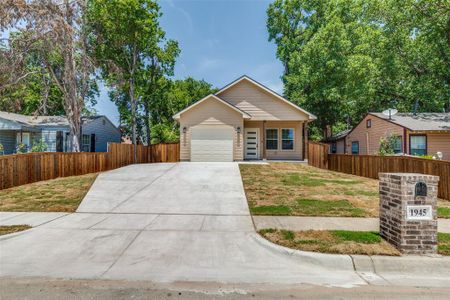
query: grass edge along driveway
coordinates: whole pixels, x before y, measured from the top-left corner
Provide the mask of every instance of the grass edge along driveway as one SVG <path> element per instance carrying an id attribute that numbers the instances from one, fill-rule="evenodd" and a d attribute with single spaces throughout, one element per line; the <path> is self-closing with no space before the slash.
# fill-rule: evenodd
<path id="1" fill-rule="evenodd" d="M 7 226 L 0 226 L 0 236 L 4 235 L 18 232 L 26 230 L 31 228 L 31 226 L 27 225 L 9 225 Z"/>
<path id="2" fill-rule="evenodd" d="M 63 177 L 49 180 L 32 183 L 3 190 L 0 190 L 0 211 L 19 212 L 75 212 L 84 197 L 97 177 L 98 173 L 92 173 L 78 176 Z"/>

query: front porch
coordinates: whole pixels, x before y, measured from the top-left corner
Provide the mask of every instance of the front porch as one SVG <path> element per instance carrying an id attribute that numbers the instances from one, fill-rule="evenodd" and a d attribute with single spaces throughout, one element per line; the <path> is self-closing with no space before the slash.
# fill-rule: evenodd
<path id="1" fill-rule="evenodd" d="M 306 145 L 307 139 L 305 122 L 301 121 L 244 121 L 244 160 L 286 160 L 301 161 L 307 159 Z"/>

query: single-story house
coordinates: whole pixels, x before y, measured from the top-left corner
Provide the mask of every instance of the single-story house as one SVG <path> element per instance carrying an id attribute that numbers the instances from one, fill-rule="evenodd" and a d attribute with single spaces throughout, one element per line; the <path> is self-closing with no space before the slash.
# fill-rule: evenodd
<path id="1" fill-rule="evenodd" d="M 316 117 L 265 86 L 246 76 L 242 76 L 215 93 L 207 96 L 181 111 L 173 116 L 180 124 L 180 160 L 185 161 L 233 161 L 266 159 L 304 160 L 307 155 L 306 151 L 307 133 L 306 128 L 308 123 L 316 119 Z"/>
<path id="2" fill-rule="evenodd" d="M 395 152 L 412 155 L 434 155 L 441 151 L 444 160 L 450 160 L 450 113 L 399 113 L 390 117 L 381 113 L 371 112 L 366 115 L 345 137 L 346 153 L 351 154 L 378 154 L 380 145 L 380 139 L 389 136 L 395 136 L 397 139 Z"/>
<path id="3" fill-rule="evenodd" d="M 4 148 L 4 154 L 12 154 L 16 152 L 17 145 L 21 143 L 25 145 L 26 151 L 29 151 L 34 144 L 42 140 L 47 146 L 47 152 L 69 152 L 71 148 L 70 130 L 67 118 L 62 116 L 28 116 L 0 111 L 0 143 Z M 82 117 L 81 134 L 81 147 L 83 152 L 103 152 L 107 151 L 107 142 L 121 142 L 121 131 L 105 116 L 90 116 L 88 117 Z"/>

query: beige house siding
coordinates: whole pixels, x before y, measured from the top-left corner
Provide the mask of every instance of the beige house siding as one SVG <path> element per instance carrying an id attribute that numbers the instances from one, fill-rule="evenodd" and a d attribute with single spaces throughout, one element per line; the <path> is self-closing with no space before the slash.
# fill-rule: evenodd
<path id="1" fill-rule="evenodd" d="M 225 125 L 233 127 L 234 131 L 233 152 L 233 160 L 243 160 L 243 119 L 241 114 L 233 109 L 215 99 L 211 98 L 206 100 L 200 105 L 196 106 L 189 110 L 181 114 L 180 121 L 180 158 L 182 161 L 186 161 L 190 160 L 191 140 L 191 135 L 192 127 L 204 125 Z M 241 126 L 241 133 L 238 135 L 236 128 Z M 183 127 L 186 127 L 186 133 L 183 133 Z"/>
<path id="2" fill-rule="evenodd" d="M 294 108 L 290 105 L 282 100 L 278 99 L 273 95 L 259 87 L 248 81 L 244 80 L 217 94 L 218 96 L 251 115 L 253 121 L 261 121 L 265 120 L 269 121 L 280 120 L 308 120 L 308 115 Z"/>
<path id="3" fill-rule="evenodd" d="M 345 139 L 339 139 L 341 140 L 337 140 L 336 143 L 337 154 L 344 154 L 345 152 Z"/>
<path id="4" fill-rule="evenodd" d="M 442 152 L 443 154 L 443 159 L 448 160 L 450 160 L 450 133 L 427 133 L 427 151 L 428 155 L 434 155 L 438 152 Z"/>
<path id="5" fill-rule="evenodd" d="M 278 144 L 278 150 L 275 151 L 271 150 L 266 150 L 266 159 L 282 159 L 303 160 L 303 122 L 295 121 L 267 121 L 265 127 L 267 129 L 273 129 L 275 128 L 279 130 L 278 137 L 279 137 Z M 294 150 L 281 150 L 281 128 L 294 128 Z M 244 128 L 259 128 L 260 135 L 259 140 L 259 153 L 261 160 L 263 157 L 263 153 L 265 145 L 264 136 L 264 126 L 262 121 L 244 121 Z"/>
<path id="6" fill-rule="evenodd" d="M 402 145 L 403 143 L 403 137 L 404 129 L 400 126 L 372 115 L 367 115 L 353 130 L 346 138 L 347 146 L 347 153 L 351 155 L 351 147 L 353 141 L 359 141 L 359 154 L 364 155 L 376 155 L 379 151 L 379 147 L 380 139 L 389 135 L 402 136 Z M 371 127 L 367 129 L 366 124 L 368 119 L 372 120 L 371 121 Z"/>

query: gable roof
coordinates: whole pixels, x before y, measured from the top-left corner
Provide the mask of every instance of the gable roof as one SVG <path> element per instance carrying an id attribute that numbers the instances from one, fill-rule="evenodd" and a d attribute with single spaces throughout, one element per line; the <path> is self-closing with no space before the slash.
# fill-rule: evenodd
<path id="1" fill-rule="evenodd" d="M 414 115 L 413 113 L 399 113 L 391 117 L 391 119 L 381 113 L 374 112 L 370 112 L 369 114 L 406 128 L 412 131 L 443 131 L 450 130 L 450 113 L 418 113 Z"/>
<path id="2" fill-rule="evenodd" d="M 218 91 L 215 95 L 219 95 L 226 90 L 239 83 L 240 82 L 245 80 L 262 89 L 281 101 L 286 103 L 296 109 L 309 116 L 309 120 L 314 120 L 318 118 L 314 115 L 301 108 L 292 102 L 280 95 L 274 91 L 253 79 L 246 75 L 244 75 L 239 78 L 224 87 Z"/>
<path id="3" fill-rule="evenodd" d="M 0 111 L 0 118 L 18 123 L 22 125 L 29 126 L 34 127 L 32 126 L 40 127 L 69 126 L 69 122 L 65 116 L 33 116 L 23 115 L 19 114 Z M 116 128 L 117 128 L 106 116 L 102 115 L 96 115 L 94 116 L 82 116 L 81 121 L 83 125 L 93 121 L 100 118 L 104 118 Z"/>
<path id="4" fill-rule="evenodd" d="M 322 140 L 325 142 L 331 142 L 339 140 L 346 137 L 352 130 L 353 129 L 346 129 L 346 130 L 339 132 L 334 135 L 333 135 L 330 137 Z"/>
<path id="5" fill-rule="evenodd" d="M 18 123 L 29 126 L 67 126 L 69 125 L 66 117 L 62 116 L 33 116 L 23 115 L 19 114 L 0 111 L 0 118 L 1 118 Z"/>
<path id="6" fill-rule="evenodd" d="M 109 118 L 104 115 L 95 115 L 91 116 L 83 116 L 81 117 L 81 121 L 82 125 L 88 125 L 94 122 L 95 121 L 103 119 L 104 120 L 108 123 L 109 123 L 111 127 L 119 133 L 122 134 L 122 132 L 119 127 L 114 124 Z"/>
<path id="7" fill-rule="evenodd" d="M 181 114 L 189 110 L 203 102 L 208 99 L 213 99 L 227 106 L 241 114 L 242 114 L 243 118 L 252 118 L 249 114 L 233 105 L 214 94 L 209 94 L 209 95 L 196 102 L 179 112 L 174 115 L 173 118 L 177 120 L 180 118 Z"/>

